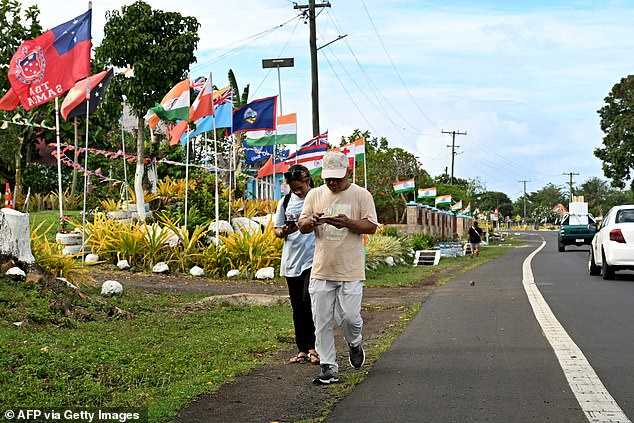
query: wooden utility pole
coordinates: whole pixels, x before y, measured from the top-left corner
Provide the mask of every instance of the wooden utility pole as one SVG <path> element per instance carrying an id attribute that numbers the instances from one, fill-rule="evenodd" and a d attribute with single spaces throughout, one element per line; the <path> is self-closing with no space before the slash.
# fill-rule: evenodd
<path id="1" fill-rule="evenodd" d="M 441 130 L 441 132 L 447 134 L 451 134 L 452 136 L 452 144 L 451 146 L 447 145 L 447 147 L 451 147 L 452 149 L 452 153 L 451 174 L 451 179 L 450 184 L 453 185 L 454 179 L 454 167 L 455 157 L 457 153 L 455 151 L 456 147 L 460 147 L 455 145 L 455 141 L 456 135 L 467 135 L 467 132 L 451 131 L 447 131 Z"/>
<path id="2" fill-rule="evenodd" d="M 331 7 L 330 2 L 315 4 L 315 0 L 309 0 L 308 5 L 301 5 L 295 4 L 293 9 L 307 9 L 308 11 L 309 33 L 310 31 L 309 37 L 311 64 L 311 84 L 312 106 L 313 137 L 316 137 L 320 135 L 319 123 L 319 105 L 318 82 L 318 70 L 316 32 L 316 15 L 315 11 L 316 7 Z"/>

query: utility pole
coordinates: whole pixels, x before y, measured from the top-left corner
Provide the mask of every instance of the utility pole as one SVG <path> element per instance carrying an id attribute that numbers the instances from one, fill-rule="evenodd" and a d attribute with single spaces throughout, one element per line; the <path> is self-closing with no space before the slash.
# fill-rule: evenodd
<path id="1" fill-rule="evenodd" d="M 315 7 L 331 7 L 331 4 L 328 2 L 317 4 L 316 5 L 315 0 L 309 0 L 307 5 L 301 5 L 295 4 L 293 9 L 308 9 L 309 37 L 311 64 L 311 79 L 312 111 L 313 137 L 320 136 L 319 121 L 319 106 L 318 83 L 318 69 L 317 54 L 316 31 L 316 18 Z"/>
<path id="2" fill-rule="evenodd" d="M 528 182 L 532 182 L 529 180 L 521 180 L 517 182 L 519 182 L 523 183 L 524 189 L 524 197 L 523 195 L 524 201 L 524 213 L 523 218 L 526 219 L 526 183 Z"/>
<path id="3" fill-rule="evenodd" d="M 564 172 L 563 175 L 568 175 L 570 179 L 569 183 L 570 191 L 570 202 L 574 201 L 573 200 L 573 176 L 578 175 L 580 174 L 577 172 L 567 172 L 569 173 Z"/>
<path id="4" fill-rule="evenodd" d="M 467 132 L 451 131 L 447 131 L 441 130 L 442 133 L 447 134 L 451 134 L 452 136 L 452 144 L 451 146 L 447 145 L 447 147 L 451 147 L 452 149 L 452 153 L 451 174 L 451 179 L 450 184 L 453 185 L 454 179 L 454 167 L 455 157 L 457 153 L 455 151 L 456 147 L 460 147 L 455 145 L 455 141 L 456 135 L 467 135 Z"/>

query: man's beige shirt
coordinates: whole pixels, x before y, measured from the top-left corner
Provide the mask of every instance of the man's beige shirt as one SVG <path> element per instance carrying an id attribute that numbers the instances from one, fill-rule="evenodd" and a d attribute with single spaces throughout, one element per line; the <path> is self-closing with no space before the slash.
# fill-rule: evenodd
<path id="1" fill-rule="evenodd" d="M 365 280 L 365 264 L 363 239 L 364 235 L 351 232 L 346 228 L 338 229 L 328 224 L 322 224 L 315 229 L 316 243 L 311 278 L 336 281 L 350 281 Z M 305 199 L 301 217 L 310 216 L 314 212 L 323 212 L 328 215 L 344 214 L 349 218 L 355 220 L 367 219 L 378 226 L 378 221 L 374 202 L 370 193 L 365 189 L 355 184 L 351 184 L 346 190 L 335 194 L 330 191 L 326 185 L 310 190 Z"/>

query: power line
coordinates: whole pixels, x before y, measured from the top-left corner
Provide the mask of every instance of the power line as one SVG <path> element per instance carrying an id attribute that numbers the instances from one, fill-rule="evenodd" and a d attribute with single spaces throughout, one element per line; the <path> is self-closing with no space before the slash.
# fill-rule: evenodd
<path id="1" fill-rule="evenodd" d="M 441 130 L 441 133 L 450 134 L 452 135 L 452 145 L 446 147 L 451 147 L 452 151 L 451 175 L 450 185 L 451 184 L 453 184 L 454 178 L 454 165 L 456 153 L 455 150 L 456 146 L 455 143 L 455 139 L 456 135 L 467 135 L 467 133 L 465 132 L 453 131 L 448 132 L 448 131 Z"/>

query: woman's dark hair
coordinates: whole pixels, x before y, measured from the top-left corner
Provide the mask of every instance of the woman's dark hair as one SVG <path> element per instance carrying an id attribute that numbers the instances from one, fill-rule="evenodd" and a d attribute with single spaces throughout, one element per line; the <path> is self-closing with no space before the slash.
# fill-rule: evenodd
<path id="1" fill-rule="evenodd" d="M 314 184 L 312 177 L 309 170 L 305 166 L 298 164 L 293 164 L 283 175 L 287 184 L 293 181 L 307 182 L 310 187 L 313 188 Z"/>

